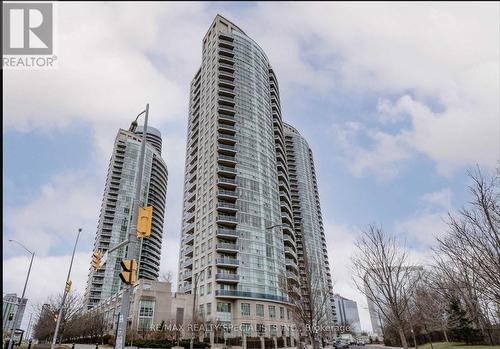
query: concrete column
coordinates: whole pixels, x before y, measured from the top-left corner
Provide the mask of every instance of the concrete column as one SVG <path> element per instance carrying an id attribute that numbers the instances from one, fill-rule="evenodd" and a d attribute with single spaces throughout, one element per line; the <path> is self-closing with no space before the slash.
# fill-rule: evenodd
<path id="1" fill-rule="evenodd" d="M 214 331 L 212 331 L 214 330 L 210 331 L 210 342 L 212 348 L 214 345 Z"/>
<path id="2" fill-rule="evenodd" d="M 273 337 L 273 340 L 274 348 L 277 349 L 277 337 Z"/>
<path id="3" fill-rule="evenodd" d="M 265 349 L 265 344 L 264 337 L 262 336 L 260 337 L 261 345 L 261 349 Z"/>
<path id="4" fill-rule="evenodd" d="M 246 336 L 247 335 L 243 334 L 242 339 L 242 349 L 247 349 L 247 345 Z"/>

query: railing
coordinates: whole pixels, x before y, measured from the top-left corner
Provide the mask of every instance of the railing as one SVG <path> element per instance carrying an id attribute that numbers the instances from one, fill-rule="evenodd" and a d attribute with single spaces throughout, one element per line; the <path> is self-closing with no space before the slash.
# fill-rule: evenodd
<path id="1" fill-rule="evenodd" d="M 288 301 L 287 297 L 280 296 L 261 293 L 247 292 L 243 291 L 231 290 L 216 290 L 215 292 L 215 296 L 226 296 L 230 297 L 249 298 L 265 299 L 278 301 L 281 302 L 286 302 Z"/>
<path id="2" fill-rule="evenodd" d="M 224 195 L 233 196 L 237 196 L 236 193 L 236 191 L 227 190 L 219 189 L 217 192 L 218 195 Z"/>
<path id="3" fill-rule="evenodd" d="M 237 274 L 221 273 L 217 273 L 216 276 L 216 281 L 217 279 L 222 280 L 239 280 L 239 275 Z"/>
<path id="4" fill-rule="evenodd" d="M 230 167 L 221 165 L 219 167 L 218 165 L 218 170 L 223 171 L 234 173 L 236 174 L 237 173 L 235 168 Z"/>
<path id="5" fill-rule="evenodd" d="M 239 265 L 239 261 L 238 259 L 224 258 L 219 258 L 217 259 L 216 260 L 216 264 L 226 264 L 235 265 Z"/>
<path id="6" fill-rule="evenodd" d="M 235 230 L 229 229 L 218 229 L 216 233 L 218 235 L 226 235 L 230 236 L 239 237 L 239 232 Z"/>
<path id="7" fill-rule="evenodd" d="M 217 220 L 223 220 L 227 221 L 238 222 L 238 220 L 236 216 L 230 215 L 221 214 L 217 216 Z"/>
<path id="8" fill-rule="evenodd" d="M 226 208 L 237 209 L 237 208 L 236 204 L 231 203 L 219 202 L 217 204 L 217 208 Z"/>
<path id="9" fill-rule="evenodd" d="M 222 249 L 235 250 L 239 250 L 239 246 L 238 244 L 226 243 L 217 243 L 216 245 L 216 249 Z"/>
<path id="10" fill-rule="evenodd" d="M 220 155 L 219 153 L 218 158 L 219 159 L 231 161 L 236 161 L 235 157 L 234 156 Z"/>

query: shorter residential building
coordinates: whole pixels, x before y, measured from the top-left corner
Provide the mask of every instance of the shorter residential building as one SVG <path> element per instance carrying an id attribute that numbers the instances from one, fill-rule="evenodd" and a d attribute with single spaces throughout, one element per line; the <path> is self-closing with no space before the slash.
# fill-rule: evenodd
<path id="1" fill-rule="evenodd" d="M 27 298 L 23 298 L 21 302 L 20 301 L 21 299 L 14 293 L 3 295 L 3 313 L 2 311 L 3 333 L 10 332 L 17 312 L 19 312 L 15 329 L 20 328 L 24 314 L 27 302 Z"/>
<path id="2" fill-rule="evenodd" d="M 361 332 L 361 328 L 358 307 L 356 302 L 341 296 L 339 294 L 335 294 L 334 299 L 336 310 L 336 314 L 337 322 L 339 326 L 350 326 L 352 332 L 359 333 Z"/>
<path id="3" fill-rule="evenodd" d="M 191 322 L 193 305 L 192 300 L 192 295 L 171 292 L 171 282 L 162 282 L 144 279 L 139 279 L 133 290 L 130 300 L 130 309 L 128 323 L 128 328 L 138 332 L 154 329 L 158 329 L 162 326 L 174 325 L 178 328 L 186 328 L 186 325 Z M 88 311 L 103 313 L 106 325 L 105 331 L 109 334 L 114 336 L 116 332 L 123 291 L 121 291 L 111 297 L 102 301 L 95 307 Z"/>

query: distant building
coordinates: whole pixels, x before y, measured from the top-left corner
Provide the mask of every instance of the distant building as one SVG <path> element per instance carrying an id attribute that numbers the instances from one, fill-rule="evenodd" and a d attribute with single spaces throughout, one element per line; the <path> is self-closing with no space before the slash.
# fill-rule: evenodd
<path id="1" fill-rule="evenodd" d="M 337 322 L 339 326 L 347 325 L 351 326 L 352 331 L 356 333 L 361 332 L 361 328 L 359 315 L 357 303 L 354 301 L 341 296 L 339 294 L 335 294 L 334 297 L 336 312 Z"/>
<path id="2" fill-rule="evenodd" d="M 192 300 L 192 295 L 176 293 L 171 291 L 171 283 L 144 279 L 139 279 L 133 290 L 130 300 L 130 309 L 128 321 L 128 328 L 138 332 L 150 330 L 153 327 L 157 329 L 159 325 L 171 325 L 176 324 L 178 328 L 191 322 L 193 305 Z M 88 311 L 103 313 L 106 325 L 105 330 L 108 334 L 115 335 L 121 303 L 122 290 L 107 299 L 103 300 L 95 307 Z"/>
<path id="3" fill-rule="evenodd" d="M 3 311 L 2 315 L 3 329 L 3 333 L 10 332 L 17 312 L 19 311 L 18 320 L 16 324 L 15 329 L 20 328 L 24 314 L 25 309 L 27 301 L 27 298 L 23 298 L 20 306 L 19 307 L 20 298 L 14 293 L 6 294 L 3 298 Z"/>

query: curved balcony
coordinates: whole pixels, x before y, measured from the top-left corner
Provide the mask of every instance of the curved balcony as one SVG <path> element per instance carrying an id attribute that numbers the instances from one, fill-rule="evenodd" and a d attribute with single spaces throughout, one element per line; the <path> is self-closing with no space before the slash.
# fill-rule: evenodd
<path id="1" fill-rule="evenodd" d="M 227 178 L 221 177 L 217 179 L 217 184 L 219 187 L 228 189 L 232 190 L 236 189 L 237 185 L 236 180 L 231 178 Z"/>
<path id="2" fill-rule="evenodd" d="M 290 280 L 297 285 L 299 285 L 300 284 L 298 276 L 295 273 L 287 271 L 287 279 Z"/>
<path id="3" fill-rule="evenodd" d="M 216 209 L 220 212 L 236 213 L 238 210 L 238 209 L 235 203 L 219 202 L 221 201 L 217 202 Z"/>
<path id="4" fill-rule="evenodd" d="M 218 91 L 218 95 L 221 96 L 232 98 L 234 98 L 236 95 L 233 88 L 229 88 L 219 87 Z"/>
<path id="5" fill-rule="evenodd" d="M 220 199 L 231 201 L 233 202 L 237 200 L 238 197 L 236 191 L 234 190 L 230 190 L 220 189 L 218 190 L 217 191 L 217 197 Z"/>
<path id="6" fill-rule="evenodd" d="M 233 268 L 237 268 L 239 265 L 239 261 L 238 259 L 230 258 L 217 258 L 215 261 L 216 265 L 222 267 Z"/>
<path id="7" fill-rule="evenodd" d="M 234 145 L 230 145 L 218 143 L 217 146 L 217 148 L 218 152 L 223 154 L 230 155 L 234 156 L 235 155 L 237 151 L 235 146 Z"/>
<path id="8" fill-rule="evenodd" d="M 230 135 L 221 133 L 219 135 L 218 133 L 217 140 L 221 143 L 233 145 L 236 144 L 236 138 L 234 135 Z"/>
<path id="9" fill-rule="evenodd" d="M 233 253 L 237 253 L 239 250 L 239 245 L 234 243 L 226 243 L 222 242 L 216 244 L 216 250 L 219 252 Z"/>
<path id="10" fill-rule="evenodd" d="M 219 46 L 218 54 L 219 52 L 219 57 L 225 57 L 234 58 L 234 53 L 231 49 L 221 48 Z"/>
<path id="11" fill-rule="evenodd" d="M 296 251 L 296 244 L 294 240 L 289 236 L 284 234 L 283 239 L 285 246 L 287 245 L 291 247 Z"/>
<path id="12" fill-rule="evenodd" d="M 237 230 L 224 228 L 220 228 L 216 230 L 216 236 L 220 238 L 229 239 L 236 239 L 239 237 L 239 233 Z"/>
<path id="13" fill-rule="evenodd" d="M 232 283 L 238 283 L 239 281 L 239 276 L 238 274 L 222 273 L 217 273 L 215 277 L 215 278 L 217 282 Z"/>
<path id="14" fill-rule="evenodd" d="M 231 226 L 235 227 L 237 225 L 238 221 L 236 216 L 227 215 L 223 215 L 221 214 L 216 217 L 216 222 L 219 224 L 227 226 Z"/>
<path id="15" fill-rule="evenodd" d="M 217 170 L 218 174 L 219 174 L 234 178 L 235 177 L 237 173 L 236 169 L 237 168 L 220 165 L 217 168 Z"/>
<path id="16" fill-rule="evenodd" d="M 219 164 L 233 167 L 235 166 L 237 162 L 235 157 L 233 156 L 218 154 L 218 155 L 217 159 Z"/>
<path id="17" fill-rule="evenodd" d="M 223 124 L 219 123 L 217 128 L 220 134 L 224 134 L 235 135 L 236 131 L 236 130 L 235 126 L 231 125 Z"/>

